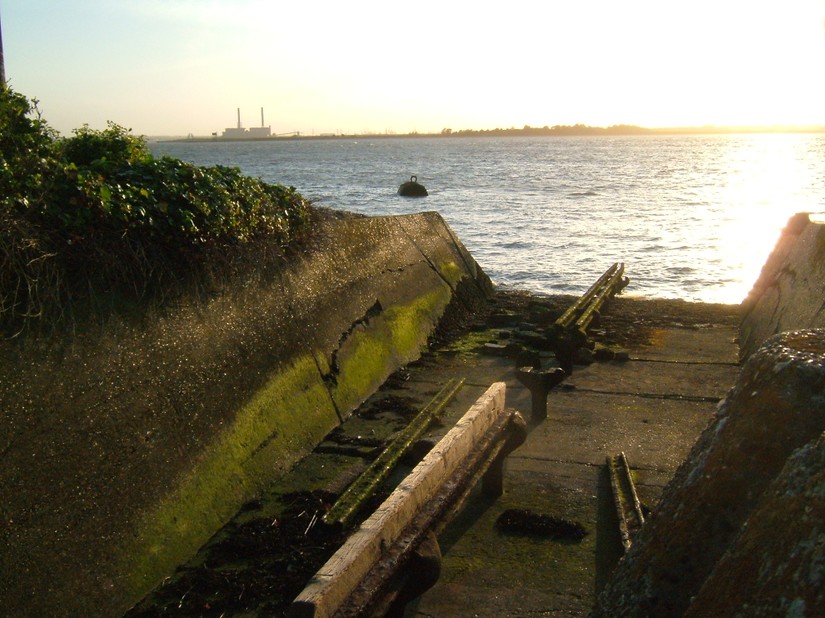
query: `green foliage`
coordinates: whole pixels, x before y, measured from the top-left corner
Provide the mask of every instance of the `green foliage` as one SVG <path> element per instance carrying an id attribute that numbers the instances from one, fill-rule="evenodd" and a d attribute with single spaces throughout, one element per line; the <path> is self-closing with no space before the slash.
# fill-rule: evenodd
<path id="1" fill-rule="evenodd" d="M 56 277 L 53 256 L 31 221 L 23 215 L 41 204 L 59 168 L 59 163 L 53 150 L 55 134 L 41 118 L 36 103 L 0 84 L 0 326 L 7 328 L 40 316 L 42 307 L 48 305 L 53 301 L 45 290 Z"/>
<path id="2" fill-rule="evenodd" d="M 68 138 L 59 138 L 40 116 L 36 102 L 0 86 L 0 330 L 12 334 L 41 316 L 59 322 L 79 299 L 93 302 L 101 293 L 142 298 L 167 282 L 191 280 L 217 260 L 231 261 L 233 252 L 255 243 L 265 245 L 268 250 L 285 248 L 308 228 L 310 204 L 294 189 L 244 176 L 237 168 L 196 166 L 171 158 L 153 158 L 143 139 L 111 121 L 102 132 L 84 126 Z"/>
<path id="3" fill-rule="evenodd" d="M 4 211 L 12 206 L 26 208 L 32 199 L 39 200 L 58 166 L 53 147 L 55 134 L 40 117 L 36 101 L 31 102 L 23 96 L 13 92 L 5 86 L 0 85 L 0 197 Z"/>
<path id="4" fill-rule="evenodd" d="M 109 120 L 106 130 L 98 131 L 91 129 L 86 125 L 73 131 L 74 137 L 63 141 L 61 145 L 65 159 L 70 163 L 80 166 L 88 166 L 95 162 L 106 162 L 117 165 L 123 165 L 137 162 L 150 157 L 146 144 L 141 138 L 131 135 L 129 131 Z"/>
<path id="5" fill-rule="evenodd" d="M 284 244 L 289 241 L 293 233 L 303 228 L 307 213 L 307 204 L 294 188 L 267 184 L 244 175 L 235 167 L 197 167 L 169 157 L 157 159 L 145 154 L 137 158 L 123 152 L 124 158 L 117 158 L 117 153 L 109 152 L 109 156 L 98 157 L 79 167 L 73 161 L 67 169 L 75 182 L 64 199 L 43 214 L 59 223 L 59 228 L 76 242 L 93 241 L 98 234 L 127 232 L 151 242 L 160 242 L 168 246 L 193 249 L 199 245 L 232 244 L 263 238 Z M 98 152 L 107 150 L 104 143 Z M 84 155 L 90 152 L 83 146 Z"/>

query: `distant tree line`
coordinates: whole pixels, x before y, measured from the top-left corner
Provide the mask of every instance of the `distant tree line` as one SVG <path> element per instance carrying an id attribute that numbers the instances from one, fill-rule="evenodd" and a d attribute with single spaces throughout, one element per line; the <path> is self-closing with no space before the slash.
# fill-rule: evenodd
<path id="1" fill-rule="evenodd" d="M 662 135 L 671 134 L 676 135 L 755 133 L 769 133 L 773 132 L 796 133 L 820 133 L 825 132 L 825 127 L 821 126 L 714 126 L 655 128 L 648 128 L 632 125 L 623 124 L 606 127 L 594 127 L 582 124 L 574 125 L 561 125 L 537 127 L 526 125 L 522 128 L 499 128 L 487 130 L 477 130 L 471 129 L 461 130 L 443 129 L 439 135 L 450 137 L 458 136 L 463 137 L 470 136 L 474 137 L 521 136 L 603 136 L 626 135 Z"/>
<path id="2" fill-rule="evenodd" d="M 498 128 L 486 130 L 478 130 L 468 129 L 455 131 L 448 128 L 442 129 L 441 136 L 541 136 L 552 135 L 556 136 L 579 135 L 628 135 L 649 134 L 655 132 L 654 130 L 632 125 L 615 125 L 608 127 L 594 127 L 582 124 L 574 125 L 560 125 L 537 127 L 526 125 L 522 128 Z"/>

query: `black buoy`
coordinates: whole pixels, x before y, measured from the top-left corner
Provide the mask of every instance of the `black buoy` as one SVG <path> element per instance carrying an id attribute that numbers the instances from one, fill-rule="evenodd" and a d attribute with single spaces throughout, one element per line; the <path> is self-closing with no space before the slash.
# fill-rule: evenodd
<path id="1" fill-rule="evenodd" d="M 428 193 L 425 187 L 417 182 L 417 176 L 413 175 L 409 181 L 401 184 L 398 190 L 398 195 L 408 197 L 424 197 L 428 195 Z"/>

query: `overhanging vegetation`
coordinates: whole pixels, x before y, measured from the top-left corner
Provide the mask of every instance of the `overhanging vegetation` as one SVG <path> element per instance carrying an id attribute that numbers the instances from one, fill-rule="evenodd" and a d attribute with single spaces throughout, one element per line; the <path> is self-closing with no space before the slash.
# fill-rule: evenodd
<path id="1" fill-rule="evenodd" d="M 169 157 L 155 158 L 149 153 L 144 140 L 114 122 L 101 132 L 84 126 L 67 138 L 60 137 L 41 116 L 36 102 L 0 84 L 0 332 L 8 338 L 26 330 L 51 330 L 59 324 L 107 312 L 112 308 L 167 296 L 211 277 L 255 246 L 279 253 L 308 229 L 310 205 L 295 189 L 244 176 L 237 167 L 199 167 Z"/>

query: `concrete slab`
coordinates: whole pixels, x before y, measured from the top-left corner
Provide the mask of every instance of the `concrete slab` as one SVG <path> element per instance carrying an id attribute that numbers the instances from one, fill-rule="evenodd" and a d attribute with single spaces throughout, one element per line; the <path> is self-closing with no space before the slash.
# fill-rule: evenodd
<path id="1" fill-rule="evenodd" d="M 655 469 L 674 470 L 684 458 L 695 439 L 709 422 L 714 409 L 713 404 L 652 399 L 626 395 L 584 395 L 573 392 L 555 395 L 547 420 L 533 430 L 525 444 L 510 457 L 527 457 L 536 461 L 563 461 L 598 466 L 603 464 L 606 456 L 624 451 L 633 466 Z"/>
<path id="2" fill-rule="evenodd" d="M 406 617 L 475 616 L 587 616 L 597 594 L 622 552 L 604 463 L 606 456 L 626 452 L 642 502 L 654 509 L 663 488 L 712 417 L 719 400 L 724 397 L 738 374 L 735 324 L 694 325 L 651 328 L 645 342 L 629 347 L 631 361 L 598 363 L 574 369 L 573 375 L 548 396 L 548 419 L 532 426 L 527 441 L 507 459 L 504 495 L 494 502 L 486 502 L 478 495 L 441 535 L 442 575 L 437 585 L 408 607 Z M 530 395 L 514 378 L 514 362 L 509 359 L 475 358 L 440 362 L 435 374 L 462 370 L 468 377 L 467 396 L 490 380 L 504 380 L 508 387 L 507 403 L 530 418 Z M 589 533 L 582 541 L 558 541 L 505 534 L 496 529 L 495 521 L 506 509 L 524 509 L 581 523 Z M 412 380 L 436 379 L 433 374 L 415 370 Z"/>
<path id="3" fill-rule="evenodd" d="M 440 538 L 443 553 L 442 574 L 438 585 L 407 609 L 407 616 L 474 616 L 485 617 L 522 616 L 587 615 L 594 592 L 597 548 L 602 541 L 597 531 L 597 518 L 599 499 L 599 471 L 597 467 L 550 463 L 541 471 L 519 469 L 519 465 L 511 465 L 507 473 L 507 490 L 497 501 L 486 503 L 477 496 Z M 528 509 L 580 522 L 590 532 L 581 542 L 553 541 L 517 535 L 503 534 L 496 529 L 495 521 L 506 509 Z"/>
<path id="4" fill-rule="evenodd" d="M 684 326 L 658 327 L 650 329 L 649 336 L 650 344 L 640 346 L 633 350 L 632 356 L 653 360 L 667 360 L 698 363 L 738 363 L 738 330 L 728 325 L 706 323 L 699 326 L 688 325 Z"/>
<path id="5" fill-rule="evenodd" d="M 614 362 L 598 364 L 574 373 L 565 383 L 568 387 L 573 386 L 579 392 L 583 394 L 588 392 L 606 394 L 639 394 L 645 396 L 659 396 L 674 399 L 718 399 L 726 394 L 738 372 L 739 366 L 733 363 L 728 364 L 663 360 L 651 361 L 638 361 L 633 360 L 621 363 Z"/>

